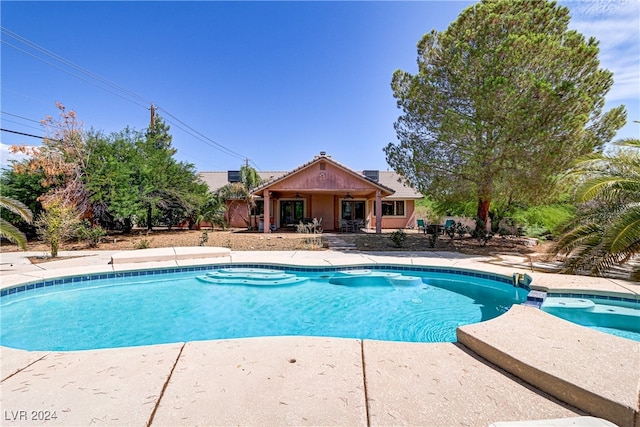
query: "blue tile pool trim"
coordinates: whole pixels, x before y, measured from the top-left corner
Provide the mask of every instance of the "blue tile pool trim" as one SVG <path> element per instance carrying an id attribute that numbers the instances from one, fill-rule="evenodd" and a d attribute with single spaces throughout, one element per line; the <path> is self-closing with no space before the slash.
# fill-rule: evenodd
<path id="1" fill-rule="evenodd" d="M 384 264 L 348 266 L 322 267 L 311 267 L 276 265 L 265 263 L 261 264 L 243 263 L 236 263 L 232 264 L 221 264 L 201 266 L 178 267 L 159 269 L 101 273 L 89 275 L 81 275 L 31 282 L 0 290 L 0 297 L 14 294 L 38 288 L 104 279 L 149 276 L 170 273 L 177 273 L 216 270 L 223 268 L 265 268 L 297 272 L 332 272 L 350 270 L 387 270 L 391 269 L 399 271 L 431 273 L 441 273 L 480 278 L 495 281 L 512 285 L 513 279 L 507 276 L 478 271 L 437 267 Z M 528 284 L 520 283 L 520 287 L 529 290 Z"/>

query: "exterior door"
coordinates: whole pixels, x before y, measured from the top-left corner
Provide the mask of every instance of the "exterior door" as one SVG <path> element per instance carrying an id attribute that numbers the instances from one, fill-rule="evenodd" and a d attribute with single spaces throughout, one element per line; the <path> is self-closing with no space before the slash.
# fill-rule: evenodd
<path id="1" fill-rule="evenodd" d="M 303 220 L 304 216 L 304 204 L 303 200 L 284 200 L 280 202 L 280 227 L 292 227 L 298 224 Z"/>
<path id="2" fill-rule="evenodd" d="M 341 203 L 341 219 L 350 220 L 365 220 L 365 201 L 351 200 L 343 200 Z"/>

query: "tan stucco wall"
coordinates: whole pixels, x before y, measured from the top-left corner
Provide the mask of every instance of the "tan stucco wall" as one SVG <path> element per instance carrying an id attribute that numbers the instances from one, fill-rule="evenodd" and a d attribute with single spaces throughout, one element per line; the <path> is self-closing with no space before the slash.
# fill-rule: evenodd
<path id="1" fill-rule="evenodd" d="M 310 205 L 309 217 L 314 218 L 322 218 L 322 226 L 324 230 L 331 231 L 335 229 L 334 221 L 335 221 L 333 201 L 333 195 L 327 194 L 319 194 L 317 195 L 313 195 L 310 200 Z"/>
<path id="2" fill-rule="evenodd" d="M 395 229 L 416 228 L 415 210 L 415 200 L 405 200 L 405 215 L 403 216 L 394 217 L 384 216 L 382 219 L 382 229 Z M 369 228 L 374 230 L 376 218 L 372 215 L 373 211 L 374 201 L 372 201 L 367 204 L 367 212 L 369 220 Z"/>

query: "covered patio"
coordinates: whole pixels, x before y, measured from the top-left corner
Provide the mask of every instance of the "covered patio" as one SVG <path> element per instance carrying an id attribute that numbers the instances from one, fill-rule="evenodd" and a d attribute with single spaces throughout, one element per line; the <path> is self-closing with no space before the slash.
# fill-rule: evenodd
<path id="1" fill-rule="evenodd" d="M 323 152 L 316 156 L 313 160 L 286 174 L 261 185 L 251 193 L 259 198 L 261 209 L 259 230 L 268 233 L 274 229 L 293 228 L 298 224 L 315 218 L 322 221 L 323 229 L 329 231 L 354 231 L 357 224 L 366 229 L 375 229 L 376 233 L 381 233 L 383 227 L 382 216 L 376 213 L 383 212 L 382 198 L 394 195 L 394 190 L 377 182 L 375 177 L 360 174 L 337 162 Z"/>

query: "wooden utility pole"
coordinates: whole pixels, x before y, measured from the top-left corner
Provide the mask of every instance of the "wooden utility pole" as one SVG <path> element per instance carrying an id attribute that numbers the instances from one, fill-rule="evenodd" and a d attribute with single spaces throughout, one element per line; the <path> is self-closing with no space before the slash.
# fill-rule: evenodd
<path id="1" fill-rule="evenodd" d="M 155 125 L 155 107 L 153 103 L 152 103 L 150 107 L 151 116 L 150 121 L 150 132 L 152 136 L 154 135 Z"/>

